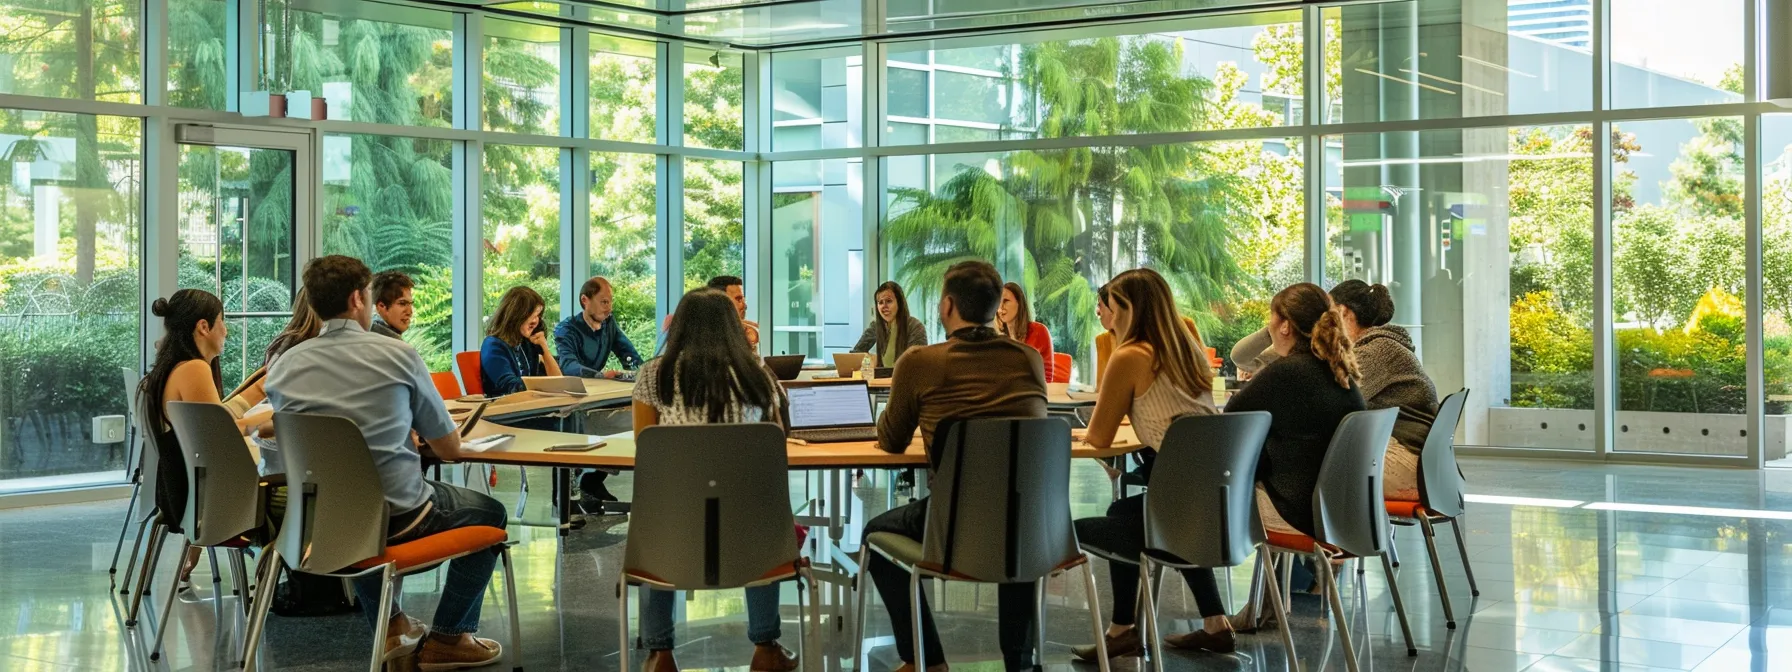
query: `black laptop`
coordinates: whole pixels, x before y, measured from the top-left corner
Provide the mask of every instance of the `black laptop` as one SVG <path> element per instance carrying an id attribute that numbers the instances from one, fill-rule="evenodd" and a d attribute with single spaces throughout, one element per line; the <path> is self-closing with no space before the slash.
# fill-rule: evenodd
<path id="1" fill-rule="evenodd" d="M 763 359 L 766 367 L 772 371 L 779 381 L 794 381 L 800 374 L 806 356 L 798 354 L 799 355 L 784 355 L 768 356 Z"/>

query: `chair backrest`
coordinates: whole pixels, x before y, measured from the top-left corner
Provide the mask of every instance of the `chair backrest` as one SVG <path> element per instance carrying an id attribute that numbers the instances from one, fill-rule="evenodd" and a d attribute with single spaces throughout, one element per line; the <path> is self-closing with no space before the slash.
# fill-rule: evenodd
<path id="1" fill-rule="evenodd" d="M 483 395 L 484 391 L 481 377 L 480 354 L 477 350 L 456 353 L 455 358 L 456 367 L 460 375 L 463 390 L 468 394 Z"/>
<path id="2" fill-rule="evenodd" d="M 1064 383 L 1069 382 L 1069 378 L 1073 364 L 1073 359 L 1070 354 L 1054 352 L 1051 364 L 1051 373 L 1047 382 L 1056 383 Z"/>
<path id="3" fill-rule="evenodd" d="M 462 396 L 461 388 L 454 372 L 432 372 L 431 377 L 436 390 L 443 400 L 452 400 Z"/>
<path id="4" fill-rule="evenodd" d="M 773 423 L 650 426 L 637 435 L 634 486 L 624 563 L 627 572 L 679 589 L 712 589 L 740 587 L 760 580 L 799 558 L 789 491 L 786 441 L 782 429 Z"/>
<path id="5" fill-rule="evenodd" d="M 1159 551 L 1189 564 L 1208 568 L 1240 565 L 1248 560 L 1265 535 L 1256 505 L 1254 481 L 1257 467 L 1272 419 L 1267 411 L 1184 416 L 1174 421 L 1166 432 L 1153 466 L 1145 502 L 1145 549 Z"/>
<path id="6" fill-rule="evenodd" d="M 1032 582 L 1080 556 L 1070 514 L 1069 503 L 1070 426 L 1061 418 L 987 418 L 941 422 L 932 452 L 940 455 L 928 512 L 922 566 L 931 571 L 976 581 L 998 583 Z"/>
<path id="7" fill-rule="evenodd" d="M 126 400 L 126 417 L 127 427 L 132 426 L 138 416 L 136 395 L 142 378 L 141 373 L 131 367 L 120 367 Z M 127 453 L 133 446 L 127 442 L 125 449 L 127 451 L 125 468 L 128 473 L 140 465 L 138 456 Z M 133 480 L 138 477 L 138 473 L 130 473 Z"/>
<path id="8" fill-rule="evenodd" d="M 384 553 L 389 511 L 381 481 L 362 433 L 352 421 L 341 417 L 276 411 L 273 418 L 286 468 L 288 495 L 278 549 L 290 568 L 313 573 L 330 573 Z"/>
<path id="9" fill-rule="evenodd" d="M 1469 389 L 1463 389 L 1446 397 L 1441 403 L 1433 424 L 1428 434 L 1420 457 L 1419 488 L 1421 502 L 1425 508 L 1439 515 L 1454 517 L 1461 515 L 1465 509 L 1464 487 L 1466 482 L 1458 466 L 1455 452 L 1454 435 L 1469 393 Z"/>
<path id="10" fill-rule="evenodd" d="M 147 412 L 148 396 L 135 389 L 132 396 L 132 419 L 136 426 L 139 439 L 137 460 L 141 488 L 139 494 L 139 501 L 147 503 L 143 510 L 147 510 L 156 503 L 160 484 L 158 476 L 160 462 L 158 432 L 147 425 Z"/>
<path id="11" fill-rule="evenodd" d="M 1349 413 L 1338 426 L 1328 448 L 1315 490 L 1313 505 L 1316 539 L 1358 556 L 1375 556 L 1385 551 L 1388 537 L 1388 524 L 1382 487 L 1384 457 L 1399 410 L 1397 406 L 1383 409 Z"/>
<path id="12" fill-rule="evenodd" d="M 183 450 L 188 478 L 187 503 L 183 527 L 189 540 L 196 545 L 215 546 L 258 527 L 262 520 L 259 474 L 230 411 L 220 404 L 195 402 L 169 402 L 168 407 L 169 420 Z"/>

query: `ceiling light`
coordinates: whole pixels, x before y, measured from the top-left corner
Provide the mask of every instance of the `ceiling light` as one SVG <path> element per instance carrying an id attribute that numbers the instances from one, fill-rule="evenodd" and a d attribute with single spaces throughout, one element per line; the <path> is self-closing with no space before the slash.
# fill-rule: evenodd
<path id="1" fill-rule="evenodd" d="M 1401 68 L 1400 71 L 1443 82 L 1458 85 L 1467 88 L 1495 95 L 1504 96 L 1502 92 L 1496 91 L 1468 83 L 1445 78 L 1418 71 Z"/>
<path id="2" fill-rule="evenodd" d="M 1666 505 L 1621 503 L 1615 502 L 1596 502 L 1585 505 L 1585 509 L 1645 513 L 1652 513 L 1753 519 L 1792 520 L 1792 511 L 1781 511 Z"/>
<path id="3" fill-rule="evenodd" d="M 1456 92 L 1439 87 L 1433 86 L 1420 82 L 1413 82 L 1408 80 L 1397 78 L 1381 73 L 1365 69 L 1360 67 L 1355 69 L 1357 72 L 1386 79 L 1392 81 L 1415 86 L 1426 89 L 1450 95 L 1456 95 Z"/>
<path id="4" fill-rule="evenodd" d="M 1459 55 L 1460 59 L 1467 62 L 1529 78 L 1537 78 L 1537 75 L 1515 70 L 1503 65 L 1466 55 Z"/>
<path id="5" fill-rule="evenodd" d="M 1537 498 L 1506 496 L 1466 494 L 1465 501 L 1473 503 L 1492 504 L 1499 504 L 1515 506 L 1529 506 L 1555 508 L 1575 508 L 1581 506 L 1584 502 L 1576 500 Z"/>

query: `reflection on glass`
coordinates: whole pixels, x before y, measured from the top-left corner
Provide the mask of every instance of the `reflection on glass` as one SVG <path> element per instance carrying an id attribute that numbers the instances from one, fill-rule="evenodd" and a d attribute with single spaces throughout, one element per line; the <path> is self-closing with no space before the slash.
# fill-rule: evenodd
<path id="1" fill-rule="evenodd" d="M 861 146 L 860 132 L 863 106 L 858 84 L 862 79 L 862 55 L 858 47 L 790 52 L 778 52 L 772 56 L 772 102 L 773 148 L 778 151 L 854 147 Z"/>
<path id="2" fill-rule="evenodd" d="M 657 292 L 656 259 L 656 208 L 655 157 L 651 155 L 591 153 L 589 274 L 605 276 L 612 284 L 614 295 L 614 316 L 624 332 L 643 351 L 656 340 L 657 326 L 655 321 Z"/>
<path id="3" fill-rule="evenodd" d="M 684 124 L 684 142 L 687 146 L 734 150 L 744 149 L 743 114 L 743 101 L 745 74 L 742 54 L 735 52 L 714 50 L 687 44 L 684 49 L 683 74 L 685 79 Z"/>
<path id="4" fill-rule="evenodd" d="M 94 444 L 89 433 L 93 416 L 124 414 L 128 402 L 120 369 L 140 370 L 141 269 L 142 150 L 140 120 L 133 118 L 0 110 L 0 148 L 8 157 L 31 151 L 43 152 L 36 161 L 16 162 L 0 186 L 0 303 L 0 424 L 0 481 L 121 469 L 124 462 L 123 444 Z"/>
<path id="5" fill-rule="evenodd" d="M 650 143 L 654 142 L 657 105 L 655 47 L 654 43 L 591 33 L 590 38 L 589 71 L 590 136 L 594 138 Z"/>
<path id="6" fill-rule="evenodd" d="M 1703 0 L 1691 3 L 1668 0 L 1611 0 L 1611 63 L 1610 85 L 1612 108 L 1658 107 L 1741 102 L 1744 82 L 1743 66 L 1745 43 L 1744 11 L 1747 3 L 1742 0 Z"/>
<path id="7" fill-rule="evenodd" d="M 488 19 L 485 23 L 487 32 L 483 57 L 483 123 L 486 130 L 549 135 L 558 135 L 561 111 L 559 30 L 546 26 Z"/>
<path id="8" fill-rule="evenodd" d="M 232 333 L 220 361 L 225 389 L 233 388 L 263 363 L 263 350 L 290 314 L 294 285 L 294 156 L 291 151 L 249 148 L 179 145 L 178 235 L 180 240 L 177 273 L 179 287 L 204 289 L 218 295 L 233 329 L 245 318 L 273 317 L 271 328 L 258 319 L 241 324 L 263 331 Z"/>
<path id="9" fill-rule="evenodd" d="M 772 275 L 774 296 L 784 297 L 771 310 L 772 351 L 781 354 L 801 354 L 820 361 L 833 352 L 846 352 L 855 344 L 863 328 L 868 305 L 862 278 L 866 251 L 862 223 L 862 164 L 859 160 L 835 159 L 820 161 L 783 162 L 774 165 L 772 245 Z M 918 314 L 925 311 L 910 306 Z"/>
<path id="10" fill-rule="evenodd" d="M 946 267 L 963 259 L 992 259 L 1005 278 L 1022 283 L 1033 300 L 1033 315 L 1053 333 L 1055 351 L 1073 355 L 1075 381 L 1094 384 L 1094 339 L 1100 329 L 1095 310 L 1095 288 L 1123 270 L 1144 266 L 1155 268 L 1171 282 L 1182 311 L 1196 321 L 1205 343 L 1225 355 L 1237 339 L 1263 326 L 1265 303 L 1277 288 L 1301 278 L 1302 150 L 1285 140 L 932 156 L 933 177 L 909 175 L 913 167 L 889 160 L 888 221 L 882 232 L 889 276 L 907 288 L 911 306 L 932 306 Z M 937 319 L 924 309 L 911 311 L 938 335 Z M 1068 173 L 1086 177 L 1074 181 L 1053 178 Z M 919 181 L 932 187 L 902 186 Z"/>
<path id="11" fill-rule="evenodd" d="M 526 285 L 538 292 L 546 303 L 543 318 L 550 325 L 557 321 L 560 308 L 560 241 L 561 191 L 559 150 L 551 147 L 531 147 L 493 144 L 485 146 L 483 168 L 485 172 L 482 219 L 484 317 L 490 318 L 504 292 L 513 286 Z"/>
<path id="12" fill-rule="evenodd" d="M 1387 285 L 1397 310 L 1391 323 L 1407 331 L 1441 397 L 1464 388 L 1471 390 L 1461 425 L 1459 442 L 1476 445 L 1593 450 L 1592 134 L 1589 126 L 1505 128 L 1352 135 L 1327 138 L 1328 155 L 1342 155 L 1337 165 L 1328 167 L 1326 279 L 1335 282 L 1351 278 Z M 1633 151 L 1620 141 L 1621 158 Z"/>
<path id="13" fill-rule="evenodd" d="M 744 170 L 742 163 L 716 160 L 685 158 L 683 191 L 684 203 L 684 287 L 688 290 L 705 284 L 710 278 L 720 275 L 744 276 L 743 182 Z"/>
<path id="14" fill-rule="evenodd" d="M 167 0 L 170 39 L 167 46 L 168 72 L 168 104 L 172 106 L 207 109 L 224 109 L 227 95 L 225 52 L 226 28 L 226 3 L 222 0 Z"/>
<path id="15" fill-rule="evenodd" d="M 305 91 L 327 103 L 328 118 L 377 123 L 447 127 L 451 124 L 452 50 L 451 14 L 406 7 L 389 7 L 379 10 L 380 20 L 302 10 L 311 5 L 291 0 L 267 0 L 263 13 L 263 81 L 271 92 Z"/>
<path id="16" fill-rule="evenodd" d="M 325 203 L 322 220 L 321 254 L 342 254 L 362 259 L 373 271 L 396 270 L 409 274 L 416 284 L 413 293 L 416 311 L 412 327 L 403 336 L 422 356 L 433 372 L 451 370 L 453 356 L 451 301 L 453 264 L 452 219 L 452 142 L 391 136 L 329 134 L 325 136 L 322 166 Z"/>
<path id="17" fill-rule="evenodd" d="M 1618 357 L 1618 423 L 1614 447 L 1618 451 L 1744 455 L 1745 371 L 1744 306 L 1744 190 L 1742 174 L 1742 120 L 1738 118 L 1630 122 L 1617 126 L 1635 152 L 1614 159 L 1612 294 Z"/>
<path id="18" fill-rule="evenodd" d="M 0 93 L 127 103 L 142 103 L 142 60 L 140 30 L 142 3 L 136 0 L 64 0 L 56 2 L 0 1 Z"/>

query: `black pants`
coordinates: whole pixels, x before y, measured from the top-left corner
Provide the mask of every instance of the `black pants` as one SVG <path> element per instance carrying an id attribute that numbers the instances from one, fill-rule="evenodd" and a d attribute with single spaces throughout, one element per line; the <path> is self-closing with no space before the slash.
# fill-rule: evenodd
<path id="1" fill-rule="evenodd" d="M 1034 669 L 1034 641 L 1036 599 L 1035 586 L 1031 582 L 998 585 L 999 643 L 1007 670 Z M 909 593 L 910 575 L 890 561 L 873 552 L 866 567 L 890 615 L 899 657 L 906 663 L 912 664 L 914 647 Z M 924 538 L 928 499 L 923 499 L 888 511 L 866 522 L 865 533 L 892 532 L 917 540 Z M 946 663 L 924 590 L 919 603 L 924 652 L 928 666 Z"/>
<path id="2" fill-rule="evenodd" d="M 1099 549 L 1117 557 L 1132 558 L 1132 562 L 1109 562 L 1110 585 L 1114 603 L 1112 622 L 1118 625 L 1135 624 L 1138 611 L 1139 581 L 1140 569 L 1136 559 L 1142 553 L 1144 542 L 1144 494 L 1119 499 L 1108 507 L 1106 516 L 1076 520 L 1075 526 L 1079 541 L 1082 545 Z M 1181 570 L 1203 617 L 1226 615 L 1225 606 L 1220 596 L 1214 572 L 1209 568 Z"/>

